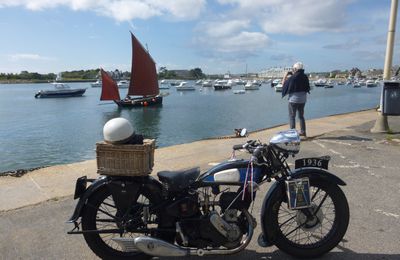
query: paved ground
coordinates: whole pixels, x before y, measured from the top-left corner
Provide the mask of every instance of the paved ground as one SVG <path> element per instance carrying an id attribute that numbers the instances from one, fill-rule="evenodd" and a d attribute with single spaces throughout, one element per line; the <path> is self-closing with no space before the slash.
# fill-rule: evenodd
<path id="1" fill-rule="evenodd" d="M 391 118 L 390 125 L 396 134 L 392 135 L 368 133 L 374 121 L 364 122 L 353 127 L 349 127 L 319 135 L 302 143 L 301 153 L 296 157 L 328 155 L 332 157 L 330 170 L 348 183 L 343 189 L 349 201 L 351 214 L 350 225 L 344 240 L 340 245 L 321 259 L 400 259 L 400 211 L 399 207 L 400 195 L 400 118 Z M 68 193 L 66 197 L 46 195 L 48 200 L 35 205 L 25 206 L 19 209 L 8 209 L 0 212 L 0 259 L 92 259 L 96 258 L 86 245 L 81 235 L 66 235 L 69 225 L 65 224 L 73 210 L 75 203 Z M 262 259 L 292 259 L 274 247 L 266 248 L 257 247 L 256 238 L 261 231 L 258 226 L 252 242 L 246 250 L 239 254 L 232 256 L 207 257 L 207 259 Z M 263 197 L 269 186 L 262 186 L 263 192 L 259 192 L 254 210 L 255 214 L 259 219 L 260 205 Z M 8 179 L 0 184 L 2 192 L 1 196 L 6 196 L 5 189 L 6 181 L 13 187 L 13 181 Z M 205 160 L 200 160 L 203 169 L 209 167 Z M 216 161 L 206 155 L 208 163 L 215 163 Z M 225 148 L 225 157 L 229 156 L 230 150 Z M 51 183 L 55 190 L 57 183 Z M 202 259 L 197 256 L 189 259 Z M 60 183 L 67 178 L 61 177 Z M 241 139 L 232 139 L 236 143 Z"/>

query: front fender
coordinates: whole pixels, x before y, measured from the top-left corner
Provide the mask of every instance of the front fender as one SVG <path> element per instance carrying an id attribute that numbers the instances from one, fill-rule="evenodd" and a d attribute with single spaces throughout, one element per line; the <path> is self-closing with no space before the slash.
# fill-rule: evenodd
<path id="1" fill-rule="evenodd" d="M 309 167 L 305 167 L 303 168 L 299 168 L 293 171 L 291 175 L 292 178 L 309 177 L 310 179 L 314 179 L 316 178 L 336 184 L 341 186 L 345 186 L 346 184 L 344 181 L 335 175 L 326 170 L 321 168 Z"/>
<path id="2" fill-rule="evenodd" d="M 268 213 L 272 210 L 273 204 L 277 195 L 282 192 L 286 194 L 285 181 L 283 180 L 279 180 L 272 185 L 265 197 L 262 205 L 261 216 L 261 226 L 263 234 L 262 238 L 263 245 L 269 246 L 273 245 L 276 237 L 276 230 L 270 230 L 268 223 Z M 324 169 L 311 167 L 305 167 L 294 170 L 291 175 L 291 178 L 296 178 L 307 177 L 312 180 L 320 179 L 320 180 L 343 186 L 347 184 L 338 177 Z"/>

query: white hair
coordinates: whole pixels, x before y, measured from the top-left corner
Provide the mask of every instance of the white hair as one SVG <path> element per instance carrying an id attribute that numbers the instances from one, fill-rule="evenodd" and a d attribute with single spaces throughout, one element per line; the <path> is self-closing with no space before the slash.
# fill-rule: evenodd
<path id="1" fill-rule="evenodd" d="M 297 70 L 302 69 L 303 69 L 303 63 L 301 62 L 297 62 L 293 65 L 293 69 Z"/>

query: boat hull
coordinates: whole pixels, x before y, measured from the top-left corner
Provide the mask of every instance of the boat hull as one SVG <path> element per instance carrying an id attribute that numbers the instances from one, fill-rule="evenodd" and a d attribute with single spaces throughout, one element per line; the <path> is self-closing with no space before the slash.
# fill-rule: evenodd
<path id="1" fill-rule="evenodd" d="M 214 85 L 214 90 L 218 90 L 216 91 L 220 90 L 224 90 L 231 89 L 231 86 L 225 85 Z"/>
<path id="2" fill-rule="evenodd" d="M 86 89 L 69 89 L 65 90 L 48 90 L 44 91 L 42 90 L 35 94 L 35 98 L 56 98 L 75 97 L 79 97 L 83 95 L 85 93 Z"/>
<path id="3" fill-rule="evenodd" d="M 141 107 L 151 106 L 160 105 L 162 104 L 163 98 L 162 96 L 154 96 L 156 97 L 151 97 L 137 98 L 126 100 L 115 100 L 114 102 L 120 107 L 126 108 Z"/>

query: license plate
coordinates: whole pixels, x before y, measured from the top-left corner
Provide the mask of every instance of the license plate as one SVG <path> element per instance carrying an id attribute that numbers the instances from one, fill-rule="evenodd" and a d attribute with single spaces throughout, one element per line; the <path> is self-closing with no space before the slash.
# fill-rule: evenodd
<path id="1" fill-rule="evenodd" d="M 295 167 L 296 169 L 306 167 L 315 167 L 319 168 L 328 169 L 328 166 L 330 158 L 329 156 L 325 156 L 321 157 L 311 158 L 307 158 L 297 159 L 295 162 Z"/>
<path id="2" fill-rule="evenodd" d="M 296 209 L 306 208 L 310 206 L 311 203 L 310 198 L 310 190 L 309 179 L 307 178 L 300 178 L 298 179 L 297 179 L 285 181 L 286 185 L 288 201 L 288 207 L 293 210 Z"/>

